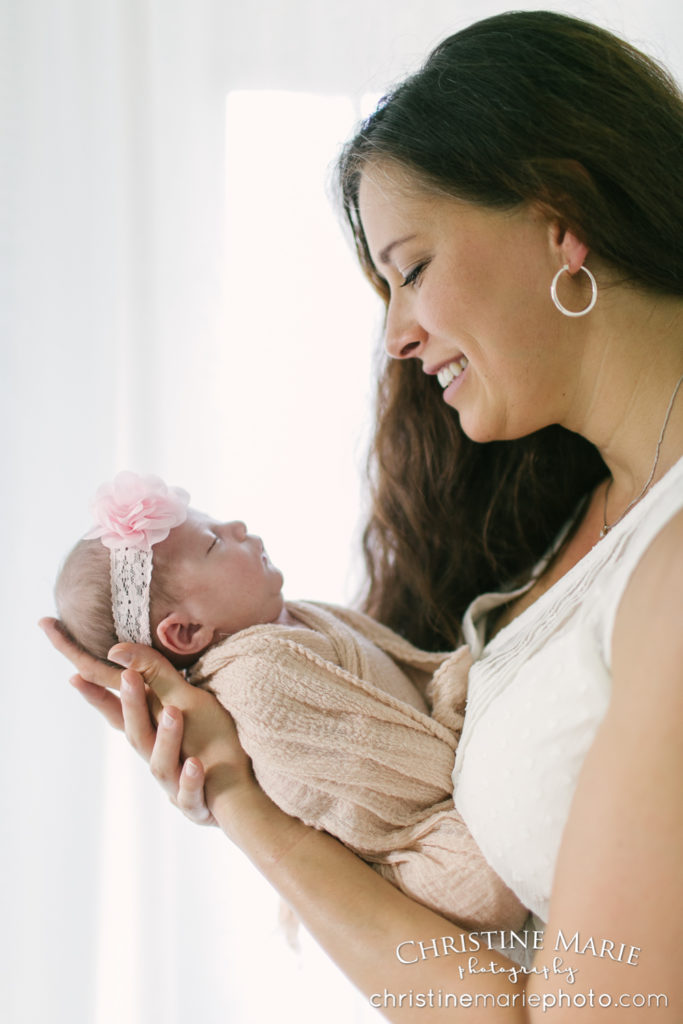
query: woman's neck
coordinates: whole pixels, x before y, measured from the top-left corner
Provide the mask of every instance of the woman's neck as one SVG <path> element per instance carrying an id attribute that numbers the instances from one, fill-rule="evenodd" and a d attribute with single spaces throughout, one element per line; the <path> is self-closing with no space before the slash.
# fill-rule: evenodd
<path id="1" fill-rule="evenodd" d="M 604 308 L 581 355 L 575 374 L 574 400 L 563 425 L 583 435 L 599 449 L 611 475 L 605 519 L 609 522 L 621 515 L 630 502 L 637 500 L 676 463 L 683 453 L 683 385 L 675 392 L 683 370 L 683 300 L 657 296 L 624 286 L 605 289 Z"/>

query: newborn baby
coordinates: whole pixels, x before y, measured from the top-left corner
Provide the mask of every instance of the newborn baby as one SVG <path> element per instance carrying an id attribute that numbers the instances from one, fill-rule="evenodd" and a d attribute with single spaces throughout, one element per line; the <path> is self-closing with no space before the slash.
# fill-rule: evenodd
<path id="1" fill-rule="evenodd" d="M 466 646 L 448 655 L 421 651 L 362 613 L 319 603 L 286 602 L 282 596 L 283 575 L 270 561 L 260 540 L 239 521 L 221 523 L 189 507 L 187 493 L 153 478 L 123 472 L 98 491 L 92 506 L 98 524 L 68 555 L 55 587 L 60 618 L 79 644 L 100 658 L 119 640 L 151 644 L 187 673 L 191 682 L 210 689 L 235 719 L 239 737 L 263 789 L 283 810 L 337 837 L 390 881 L 418 901 L 470 930 L 518 930 L 528 913 L 484 859 L 453 805 L 451 777 L 465 702 L 469 654 Z"/>

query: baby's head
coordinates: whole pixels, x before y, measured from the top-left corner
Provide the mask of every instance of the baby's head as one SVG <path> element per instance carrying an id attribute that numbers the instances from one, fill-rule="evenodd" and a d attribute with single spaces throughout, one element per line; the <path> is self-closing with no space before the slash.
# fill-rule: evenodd
<path id="1" fill-rule="evenodd" d="M 146 643 L 156 647 L 178 667 L 187 667 L 217 640 L 252 625 L 275 621 L 283 610 L 282 575 L 269 561 L 260 538 L 248 534 L 242 521 L 220 523 L 188 506 L 189 496 L 179 489 L 167 487 L 160 479 L 121 472 L 111 484 L 101 486 L 92 505 L 98 525 L 78 543 L 67 557 L 56 584 L 55 595 L 60 617 L 72 636 L 94 656 L 106 658 L 108 650 L 119 641 Z"/>

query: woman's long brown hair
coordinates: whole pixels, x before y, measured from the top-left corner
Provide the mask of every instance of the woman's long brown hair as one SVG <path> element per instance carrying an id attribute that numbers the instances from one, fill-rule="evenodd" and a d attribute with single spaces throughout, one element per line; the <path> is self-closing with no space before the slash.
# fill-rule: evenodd
<path id="1" fill-rule="evenodd" d="M 673 81 L 655 62 L 606 31 L 577 19 L 548 12 L 512 12 L 484 20 L 443 41 L 422 69 L 389 94 L 346 147 L 339 161 L 340 194 L 361 262 L 372 283 L 386 299 L 386 285 L 372 264 L 358 210 L 358 187 L 364 167 L 376 160 L 399 162 L 423 187 L 500 210 L 527 202 L 540 203 L 626 280 L 660 293 L 683 294 L 683 201 L 679 186 L 683 155 L 683 101 Z M 527 575 L 582 499 L 607 472 L 598 451 L 582 438 L 555 425 L 518 440 L 476 445 L 464 435 L 454 411 L 444 404 L 440 389 L 414 361 L 385 361 L 378 386 L 377 426 L 369 461 L 372 508 L 363 538 L 369 581 L 365 604 L 369 612 L 418 644 L 435 650 L 459 644 L 463 611 L 477 594 L 507 585 Z"/>

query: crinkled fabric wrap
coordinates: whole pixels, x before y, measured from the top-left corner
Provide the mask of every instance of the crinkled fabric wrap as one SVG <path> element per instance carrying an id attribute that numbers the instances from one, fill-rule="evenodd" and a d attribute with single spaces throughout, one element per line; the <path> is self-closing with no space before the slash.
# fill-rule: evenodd
<path id="1" fill-rule="evenodd" d="M 453 805 L 451 776 L 464 707 L 470 658 L 466 646 L 449 655 L 421 652 L 365 615 L 336 607 L 298 603 L 288 605 L 293 614 L 332 641 L 338 664 L 324 658 L 298 639 L 310 631 L 270 625 L 253 627 L 212 648 L 196 665 L 189 678 L 211 690 L 234 717 L 241 742 L 250 757 L 261 787 L 282 809 L 314 827 L 329 832 L 371 864 L 382 875 L 413 898 L 469 930 L 516 929 L 522 926 L 528 912 L 487 863 Z M 396 696 L 388 672 L 373 681 L 372 650 L 390 655 L 413 687 L 419 677 L 423 696 L 434 711 L 431 717 Z"/>

